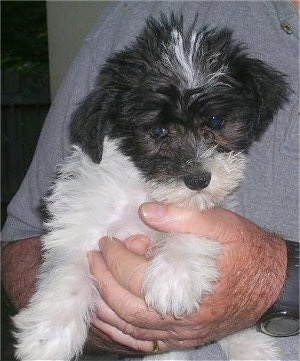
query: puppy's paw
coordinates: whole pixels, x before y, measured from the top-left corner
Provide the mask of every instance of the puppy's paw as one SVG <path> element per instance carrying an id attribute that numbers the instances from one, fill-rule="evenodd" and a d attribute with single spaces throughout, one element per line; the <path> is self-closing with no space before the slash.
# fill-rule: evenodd
<path id="1" fill-rule="evenodd" d="M 218 272 L 211 259 L 209 268 L 208 266 L 208 259 L 200 256 L 194 257 L 194 255 L 187 258 L 182 254 L 180 258 L 170 259 L 167 254 L 162 253 L 157 255 L 150 263 L 145 273 L 144 288 L 145 299 L 148 305 L 163 315 L 172 314 L 176 317 L 180 317 L 186 314 L 190 314 L 198 309 L 202 295 L 212 292 L 213 281 L 218 278 Z"/>

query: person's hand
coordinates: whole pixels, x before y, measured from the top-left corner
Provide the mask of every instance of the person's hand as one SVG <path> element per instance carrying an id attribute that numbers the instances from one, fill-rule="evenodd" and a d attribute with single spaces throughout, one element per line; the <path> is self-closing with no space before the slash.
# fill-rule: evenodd
<path id="1" fill-rule="evenodd" d="M 137 236 L 123 243 L 106 238 L 101 240 L 101 252 L 89 253 L 90 270 L 97 282 L 99 291 L 101 295 L 93 325 L 116 342 L 138 351 L 151 352 L 154 346 L 153 341 L 158 340 L 159 349 L 163 351 L 176 348 L 188 348 L 205 344 L 241 329 L 255 324 L 259 318 L 277 299 L 285 278 L 287 258 L 285 242 L 278 237 L 264 231 L 254 224 L 232 212 L 219 208 L 203 212 L 177 208 L 171 205 L 145 204 L 140 207 L 140 215 L 144 222 L 159 231 L 197 234 L 220 242 L 224 246 L 218 262 L 220 278 L 215 287 L 215 293 L 204 298 L 201 302 L 198 312 L 179 319 L 169 316 L 164 318 L 154 311 L 149 309 L 144 302 L 142 288 L 143 274 L 148 262 L 144 256 L 149 244 L 146 238 Z"/>

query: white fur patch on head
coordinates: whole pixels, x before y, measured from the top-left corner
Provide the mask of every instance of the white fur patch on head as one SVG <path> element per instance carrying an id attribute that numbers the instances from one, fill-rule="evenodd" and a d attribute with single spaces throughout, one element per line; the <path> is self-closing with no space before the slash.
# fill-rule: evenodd
<path id="1" fill-rule="evenodd" d="M 171 34 L 171 40 L 164 49 L 164 53 L 162 55 L 164 62 L 170 69 L 175 69 L 177 74 L 180 74 L 185 83 L 186 88 L 191 89 L 198 87 L 201 84 L 207 84 L 211 86 L 221 82 L 220 77 L 224 76 L 228 70 L 228 66 L 224 63 L 217 71 L 204 75 L 199 67 L 199 59 L 203 58 L 204 54 L 204 50 L 202 45 L 203 37 L 203 33 L 198 33 L 193 32 L 189 37 L 183 38 L 183 35 L 176 29 L 174 29 Z M 207 64 L 211 67 L 216 63 L 220 53 L 214 53 L 211 57 L 207 59 Z M 224 82 L 221 83 L 228 86 Z"/>
<path id="2" fill-rule="evenodd" d="M 196 69 L 194 65 L 193 56 L 197 47 L 196 35 L 194 32 L 193 34 L 188 48 L 185 47 L 183 38 L 179 31 L 173 30 L 171 37 L 171 41 L 167 50 L 165 57 L 169 62 L 170 65 L 175 65 L 176 70 L 179 70 L 184 77 L 186 81 L 189 88 L 196 86 L 195 82 L 197 78 L 197 74 Z M 175 62 L 177 64 L 172 64 Z"/>

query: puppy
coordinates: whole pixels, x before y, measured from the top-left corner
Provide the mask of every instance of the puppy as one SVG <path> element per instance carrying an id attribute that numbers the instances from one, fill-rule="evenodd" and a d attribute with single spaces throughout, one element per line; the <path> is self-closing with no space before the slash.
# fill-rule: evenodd
<path id="1" fill-rule="evenodd" d="M 108 59 L 97 80 L 95 88 L 74 114 L 71 126 L 72 152 L 60 168 L 56 180 L 46 201 L 49 218 L 45 223 L 47 232 L 42 239 L 44 259 L 39 275 L 37 289 L 28 306 L 14 317 L 17 338 L 16 355 L 19 360 L 69 360 L 80 355 L 87 337 L 91 316 L 100 297 L 90 274 L 86 255 L 89 250 L 98 250 L 98 240 L 107 234 L 122 239 L 132 234 L 144 233 L 152 240 L 155 252 L 146 271 L 143 288 L 146 303 L 163 315 L 172 314 L 178 317 L 197 311 L 203 295 L 213 292 L 214 283 L 218 278 L 216 260 L 221 250 L 218 242 L 191 235 L 162 234 L 147 227 L 138 217 L 137 209 L 144 201 L 158 201 L 201 210 L 207 209 L 219 204 L 225 206 L 225 200 L 241 182 L 245 165 L 245 153 L 251 144 L 261 136 L 277 111 L 287 99 L 288 88 L 283 75 L 262 62 L 249 56 L 244 48 L 233 40 L 229 29 L 197 29 L 195 23 L 186 29 L 182 17 L 162 15 L 159 20 L 149 18 L 143 31 L 132 45 Z M 268 359 L 277 357 L 277 350 L 268 337 L 251 330 L 246 335 L 241 332 L 223 340 L 222 344 L 230 359 Z"/>

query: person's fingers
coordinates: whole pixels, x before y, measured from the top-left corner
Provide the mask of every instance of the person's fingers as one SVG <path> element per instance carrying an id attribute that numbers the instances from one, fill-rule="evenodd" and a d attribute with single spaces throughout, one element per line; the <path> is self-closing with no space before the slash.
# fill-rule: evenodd
<path id="1" fill-rule="evenodd" d="M 98 320 L 112 326 L 113 327 L 119 329 L 122 333 L 130 336 L 136 339 L 146 341 L 158 339 L 162 339 L 166 338 L 166 331 L 148 329 L 135 326 L 130 324 L 120 317 L 100 298 L 97 305 L 97 309 L 95 311 L 95 317 L 92 319 L 92 323 L 96 326 L 98 326 Z"/>
<path id="2" fill-rule="evenodd" d="M 89 260 L 91 272 L 98 284 L 99 291 L 101 296 L 96 313 L 96 317 L 92 321 L 95 326 L 108 335 L 115 341 L 120 342 L 124 345 L 131 347 L 138 347 L 142 350 L 147 351 L 150 346 L 146 343 L 136 343 L 133 340 L 147 341 L 160 340 L 162 345 L 161 350 L 167 350 L 173 348 L 186 348 L 193 347 L 201 343 L 201 338 L 206 339 L 204 333 L 201 337 L 201 333 L 195 322 L 197 318 L 192 317 L 192 316 L 178 320 L 171 316 L 163 317 L 153 310 L 149 310 L 143 299 L 135 296 L 118 284 L 108 269 L 100 252 L 89 252 Z M 195 328 L 195 332 L 191 330 Z"/>
<path id="3" fill-rule="evenodd" d="M 149 310 L 143 298 L 137 297 L 118 283 L 108 268 L 102 255 L 100 252 L 89 252 L 88 256 L 89 260 L 90 271 L 96 281 L 97 281 L 99 292 L 105 303 L 122 319 L 136 327 L 144 328 L 146 324 L 148 329 L 157 330 L 164 330 L 164 328 L 160 328 L 161 324 L 165 328 L 164 318 L 153 310 Z M 107 248 L 107 253 L 114 252 L 113 242 Z M 128 253 L 130 251 L 125 248 Z"/>
<path id="4" fill-rule="evenodd" d="M 121 344 L 129 347 L 136 350 L 145 352 L 149 352 L 153 351 L 153 341 L 150 341 L 137 339 L 130 335 L 123 332 L 119 329 L 110 324 L 103 321 L 101 319 L 95 318 L 93 321 L 93 325 L 98 329 L 100 330 L 110 337 L 112 340 Z"/>
<path id="5" fill-rule="evenodd" d="M 105 237 L 100 240 L 100 248 L 107 266 L 115 279 L 119 284 L 138 297 L 142 297 L 142 284 L 144 272 L 145 266 L 146 268 L 147 261 L 144 257 L 130 250 L 122 243 L 115 239 Z"/>
<path id="6" fill-rule="evenodd" d="M 137 300 L 144 301 L 132 292 L 132 288 L 138 289 L 137 286 L 127 289 L 128 285 L 128 279 L 132 278 L 128 273 L 131 269 L 136 270 L 136 266 L 134 262 L 130 266 L 126 263 L 128 262 L 121 262 L 123 251 L 134 258 L 137 257 L 144 258 L 132 252 L 117 241 L 106 238 L 102 238 L 101 247 L 105 248 L 105 253 L 94 251 L 88 253 L 88 258 L 90 273 L 92 274 L 98 285 L 99 291 L 104 292 L 108 288 L 108 284 L 118 288 L 121 292 L 121 296 L 125 297 L 129 294 Z M 125 263 L 124 274 L 120 266 L 115 263 L 119 260 L 121 265 Z M 116 250 L 116 258 L 112 255 Z M 135 292 L 140 294 L 141 290 Z M 139 263 L 137 267 L 141 267 Z"/>
<path id="7" fill-rule="evenodd" d="M 182 339 L 182 337 L 173 334 L 170 330 L 162 331 L 142 329 L 128 324 L 126 324 L 124 331 L 114 324 L 109 317 L 104 317 L 109 320 L 102 319 L 101 314 L 100 318 L 96 317 L 92 319 L 92 324 L 107 335 L 114 341 L 122 344 L 136 350 L 140 350 L 145 352 L 149 352 L 153 351 L 153 341 L 158 341 L 160 351 L 166 351 L 171 349 L 188 348 L 198 346 L 203 340 L 199 339 L 199 335 L 196 337 L 192 337 L 189 334 L 187 339 Z"/>
<path id="8" fill-rule="evenodd" d="M 139 213 L 142 220 L 151 227 L 163 232 L 186 233 L 190 233 L 199 235 L 222 242 L 229 242 L 233 239 L 232 235 L 238 231 L 240 224 L 245 220 L 233 212 L 222 208 L 215 208 L 201 212 L 191 209 L 179 208 L 171 204 L 153 203 L 143 203 L 139 209 Z"/>

